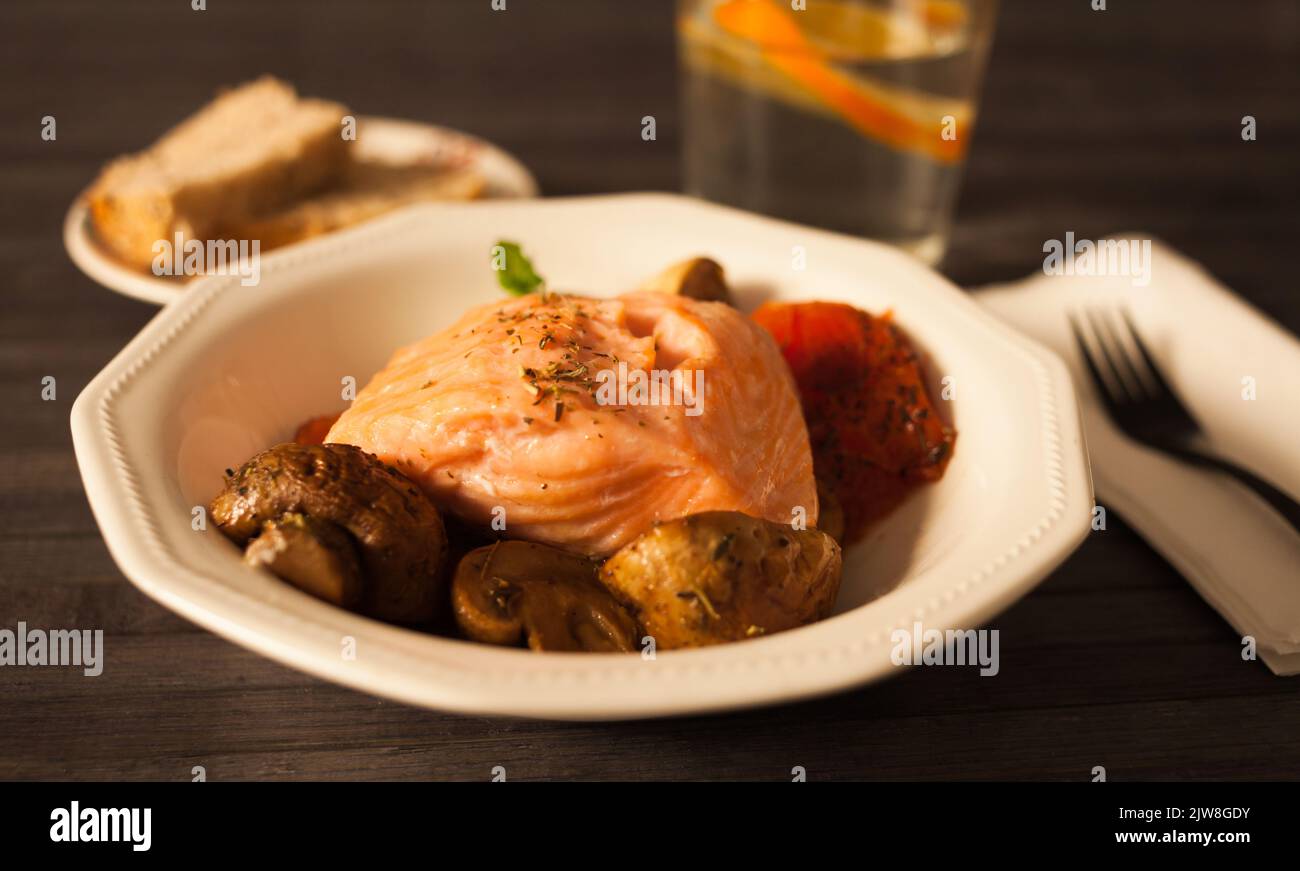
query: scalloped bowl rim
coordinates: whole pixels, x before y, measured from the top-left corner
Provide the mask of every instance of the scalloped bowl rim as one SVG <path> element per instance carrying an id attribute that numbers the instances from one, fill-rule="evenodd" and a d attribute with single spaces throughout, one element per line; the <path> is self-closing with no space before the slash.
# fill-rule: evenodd
<path id="1" fill-rule="evenodd" d="M 159 407 L 125 420 L 120 410 L 124 399 L 156 389 L 167 357 L 195 342 L 196 327 L 232 309 L 239 276 L 200 278 L 182 297 L 166 306 L 84 389 L 71 410 L 74 446 L 92 508 L 116 563 L 139 589 L 174 611 L 238 644 L 325 679 L 411 704 L 466 713 L 586 720 L 676 715 L 745 707 L 812 697 L 870 682 L 902 670 L 890 662 L 891 632 L 917 622 L 936 628 L 979 626 L 1021 597 L 1075 549 L 1089 531 L 1092 489 L 1073 386 L 1063 364 L 1053 354 L 995 319 L 935 272 L 885 245 L 786 223 L 668 193 L 417 206 L 353 229 L 263 257 L 261 299 L 237 304 L 271 305 L 280 289 L 302 273 L 364 258 L 391 241 L 435 232 L 454 236 L 466 224 L 498 221 L 557 232 L 557 226 L 593 227 L 624 221 L 698 237 L 707 250 L 708 226 L 753 240 L 796 239 L 816 256 L 866 262 L 908 305 L 922 305 L 1027 387 L 1011 398 L 1024 415 L 1019 435 L 1040 459 L 1039 467 L 1022 470 L 1010 499 L 1020 515 L 1013 525 L 962 546 L 980 550 L 979 560 L 943 560 L 922 567 L 879 599 L 813 625 L 763 638 L 696 650 L 660 651 L 652 658 L 635 655 L 541 654 L 463 642 L 391 626 L 337 609 L 272 580 L 277 589 L 254 597 L 232 580 L 244 569 L 235 556 L 218 561 L 173 519 L 163 522 L 157 495 L 175 488 L 153 461 L 169 411 Z M 351 638 L 356 658 L 341 656 L 340 642 Z"/>

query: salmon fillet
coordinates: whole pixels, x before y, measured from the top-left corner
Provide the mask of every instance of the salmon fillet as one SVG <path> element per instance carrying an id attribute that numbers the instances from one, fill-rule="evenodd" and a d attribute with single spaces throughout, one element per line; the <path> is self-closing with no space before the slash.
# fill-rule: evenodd
<path id="1" fill-rule="evenodd" d="M 643 291 L 610 299 L 538 294 L 477 307 L 450 328 L 397 351 L 330 430 L 326 441 L 353 444 L 377 455 L 417 482 L 439 506 L 478 526 L 521 538 L 597 556 L 610 554 L 655 523 L 709 510 L 732 510 L 784 524 L 803 516 L 810 527 L 817 522 L 817 502 L 809 440 L 793 378 L 772 337 L 729 305 Z M 658 404 L 649 404 L 644 378 L 652 371 L 659 377 Z"/>

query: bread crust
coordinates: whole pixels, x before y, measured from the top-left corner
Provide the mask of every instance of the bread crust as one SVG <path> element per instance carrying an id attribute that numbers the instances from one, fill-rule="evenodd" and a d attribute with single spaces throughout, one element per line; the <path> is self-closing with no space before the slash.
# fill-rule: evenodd
<path id="1" fill-rule="evenodd" d="M 266 77 L 228 92 L 164 135 L 146 151 L 111 162 L 85 195 L 97 238 L 116 258 L 141 271 L 150 271 L 159 239 L 171 243 L 179 232 L 184 239 L 217 239 L 222 228 L 238 226 L 336 184 L 346 169 L 350 143 L 340 135 L 340 123 L 347 110 L 342 104 L 300 99 L 289 85 Z M 233 158 L 200 147 L 207 138 L 218 143 L 238 138 Z M 265 105 L 266 118 L 249 117 L 247 131 L 230 129 Z M 263 132 L 256 129 L 258 121 L 271 128 L 251 149 L 248 143 Z M 196 151 L 191 164 L 186 152 Z"/>
<path id="2" fill-rule="evenodd" d="M 354 163 L 349 168 L 346 181 L 339 186 L 292 204 L 286 208 L 229 228 L 229 238 L 259 240 L 263 251 L 349 227 L 415 202 L 472 200 L 482 195 L 486 187 L 485 178 L 469 169 L 449 169 L 428 165 L 412 165 L 390 166 L 372 163 Z"/>

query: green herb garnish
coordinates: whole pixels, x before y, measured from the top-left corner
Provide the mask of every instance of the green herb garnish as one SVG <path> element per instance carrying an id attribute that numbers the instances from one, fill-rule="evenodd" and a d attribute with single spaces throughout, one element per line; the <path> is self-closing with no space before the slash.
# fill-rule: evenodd
<path id="1" fill-rule="evenodd" d="M 544 279 L 536 273 L 530 260 L 525 256 L 517 243 L 501 240 L 493 247 L 491 253 L 491 263 L 501 287 L 509 293 L 516 296 L 522 296 L 533 292 L 544 285 Z"/>

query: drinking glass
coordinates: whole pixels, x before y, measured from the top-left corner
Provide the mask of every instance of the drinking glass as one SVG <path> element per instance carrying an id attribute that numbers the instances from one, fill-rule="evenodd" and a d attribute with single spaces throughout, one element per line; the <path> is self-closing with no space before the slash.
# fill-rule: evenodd
<path id="1" fill-rule="evenodd" d="M 678 0 L 677 27 L 682 68 L 685 182 L 687 193 L 740 208 L 890 242 L 933 264 L 943 259 L 963 163 L 973 133 L 976 99 L 996 15 L 996 0 Z"/>

